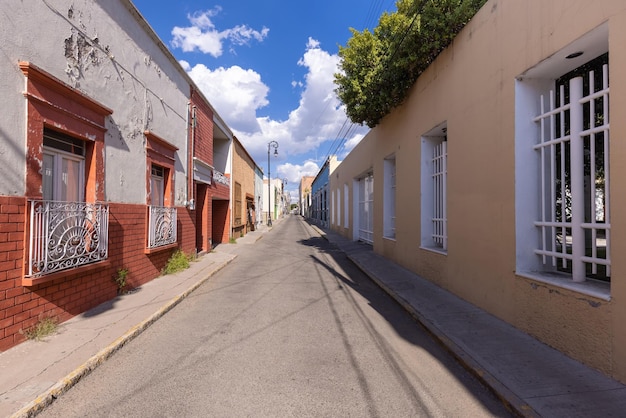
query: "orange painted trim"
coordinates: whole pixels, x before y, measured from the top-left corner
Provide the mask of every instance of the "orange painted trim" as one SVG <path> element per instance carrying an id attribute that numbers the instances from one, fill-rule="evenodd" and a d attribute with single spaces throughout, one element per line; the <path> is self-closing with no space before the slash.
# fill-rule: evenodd
<path id="1" fill-rule="evenodd" d="M 20 69 L 29 80 L 34 82 L 66 97 L 70 100 L 102 116 L 107 116 L 112 114 L 114 111 L 106 107 L 93 100 L 50 74 L 29 62 L 22 60 L 19 64 Z"/>
<path id="2" fill-rule="evenodd" d="M 21 286 L 26 287 L 30 287 L 53 281 L 54 280 L 65 277 L 69 275 L 85 274 L 91 271 L 104 268 L 110 267 L 111 263 L 109 259 L 86 265 L 52 273 L 44 276 L 34 277 L 22 277 L 21 282 Z"/>
<path id="3" fill-rule="evenodd" d="M 154 248 L 145 248 L 144 250 L 144 254 L 148 255 L 160 252 L 171 249 L 178 248 L 178 243 L 174 243 L 172 244 L 166 245 Z"/>
<path id="4" fill-rule="evenodd" d="M 86 173 L 85 183 L 86 187 L 85 200 L 91 202 L 104 200 L 105 192 L 104 160 L 102 157 L 104 148 L 105 118 L 114 112 L 110 109 L 104 106 L 29 62 L 22 61 L 18 64 L 26 79 L 26 91 L 24 95 L 28 102 L 27 113 L 26 196 L 36 199 L 41 199 L 42 180 L 41 176 L 43 132 L 46 127 L 84 140 L 88 145 L 90 152 L 86 153 L 85 165 Z"/>
<path id="5" fill-rule="evenodd" d="M 146 186 L 147 192 L 146 201 L 148 205 L 152 204 L 150 197 L 151 193 L 150 187 L 151 181 L 151 168 L 152 164 L 160 165 L 166 169 L 164 181 L 164 202 L 165 206 L 170 206 L 174 201 L 174 194 L 175 186 L 174 182 L 175 170 L 175 154 L 178 148 L 150 131 L 143 131 L 146 138 L 146 155 L 147 159 L 146 172 Z"/>

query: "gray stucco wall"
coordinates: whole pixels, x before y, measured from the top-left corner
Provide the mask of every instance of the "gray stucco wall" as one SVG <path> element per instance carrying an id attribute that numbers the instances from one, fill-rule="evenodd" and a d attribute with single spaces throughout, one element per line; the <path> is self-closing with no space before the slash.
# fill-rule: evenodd
<path id="1" fill-rule="evenodd" d="M 186 200 L 186 113 L 189 91 L 189 83 L 184 72 L 159 41 L 155 39 L 152 31 L 139 16 L 132 5 L 125 0 L 43 0 L 16 3 L 14 7 L 4 8 L 0 16 L 0 84 L 4 105 L 0 117 L 0 159 L 9 174 L 0 176 L 0 194 L 19 195 L 24 194 L 26 105 L 24 95 L 24 76 L 17 65 L 18 61 L 28 61 L 114 111 L 106 120 L 105 153 L 106 181 L 105 197 L 107 201 L 130 203 L 146 203 L 146 159 L 144 130 L 149 130 L 178 148 L 175 166 L 175 203 L 179 205 Z"/>

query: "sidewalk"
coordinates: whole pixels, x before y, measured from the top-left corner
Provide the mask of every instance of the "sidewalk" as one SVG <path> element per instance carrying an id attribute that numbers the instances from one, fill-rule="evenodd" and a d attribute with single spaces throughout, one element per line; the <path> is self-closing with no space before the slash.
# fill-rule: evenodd
<path id="1" fill-rule="evenodd" d="M 40 342 L 27 341 L 0 354 L 0 417 L 29 417 L 35 415 L 72 386 L 175 306 L 218 271 L 234 259 L 239 251 L 245 251 L 245 244 L 253 244 L 269 229 L 264 226 L 237 240 L 237 244 L 219 244 L 213 252 L 200 256 L 187 270 L 179 273 L 158 277 L 130 294 L 120 296 L 61 324 L 57 333 Z"/>
<path id="2" fill-rule="evenodd" d="M 522 416 L 535 417 L 626 417 L 626 386 L 562 354 L 497 318 L 373 252 L 371 246 L 349 240 L 334 232 L 322 230 L 314 226 L 317 231 L 330 242 L 334 244 L 357 266 L 399 303 L 441 343 L 467 369 L 479 379 L 514 412 Z"/>
<path id="3" fill-rule="evenodd" d="M 395 299 L 471 372 L 518 415 L 533 417 L 626 417 L 626 387 L 552 349 L 509 325 L 376 254 L 369 245 L 351 241 L 335 233 L 312 226 L 314 230 L 333 244 Z M 37 413 L 176 305 L 246 248 L 246 244 L 253 244 L 272 228 L 262 227 L 237 240 L 237 244 L 221 244 L 212 252 L 201 257 L 183 272 L 157 278 L 143 286 L 137 292 L 119 297 L 60 325 L 58 333 L 41 342 L 28 341 L 0 354 L 0 416 L 27 417 Z"/>

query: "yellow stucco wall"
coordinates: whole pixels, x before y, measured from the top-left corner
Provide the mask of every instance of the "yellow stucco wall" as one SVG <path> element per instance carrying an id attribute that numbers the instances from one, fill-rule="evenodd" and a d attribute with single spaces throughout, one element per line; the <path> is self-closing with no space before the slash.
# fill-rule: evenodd
<path id="1" fill-rule="evenodd" d="M 233 142 L 234 149 L 232 165 L 231 194 L 232 192 L 231 205 L 231 216 L 233 216 L 232 226 L 232 236 L 236 238 L 248 232 L 246 225 L 247 216 L 246 211 L 246 196 L 252 196 L 252 202 L 256 203 L 254 198 L 255 194 L 255 172 L 254 170 L 256 165 L 241 143 L 236 138 Z M 235 221 L 235 216 L 236 190 L 235 183 L 241 184 L 241 194 L 239 197 L 242 203 L 242 214 L 241 223 L 237 224 Z"/>
<path id="2" fill-rule="evenodd" d="M 420 77 L 405 103 L 383 119 L 340 164 L 331 177 L 330 186 L 332 194 L 339 188 L 341 196 L 341 225 L 330 225 L 333 230 L 354 238 L 353 180 L 369 170 L 374 172 L 374 250 L 564 352 L 622 381 L 626 381 L 626 286 L 626 264 L 621 254 L 626 254 L 626 212 L 615 209 L 626 206 L 626 164 L 625 118 L 621 116 L 626 110 L 626 47 L 626 2 L 619 0 L 592 2 L 585 0 L 490 0 L 454 41 Z M 515 122 L 516 78 L 587 33 L 608 21 L 609 33 L 611 144 L 611 241 L 612 279 L 609 298 L 602 298 L 516 275 L 516 231 Z M 421 248 L 421 137 L 442 122 L 447 122 L 448 152 L 448 244 L 447 255 Z M 393 153 L 396 159 L 396 236 L 394 240 L 383 238 L 383 195 L 382 178 L 384 159 Z M 348 209 L 343 202 L 344 184 L 350 188 Z M 343 213 L 349 210 L 350 228 L 343 228 Z"/>

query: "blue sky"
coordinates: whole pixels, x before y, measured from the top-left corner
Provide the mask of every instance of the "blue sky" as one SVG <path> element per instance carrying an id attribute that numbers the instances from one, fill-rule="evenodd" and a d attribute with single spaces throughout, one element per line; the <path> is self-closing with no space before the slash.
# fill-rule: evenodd
<path id="1" fill-rule="evenodd" d="M 181 64 L 262 169 L 267 173 L 267 144 L 272 139 L 279 143 L 278 156 L 271 161 L 271 176 L 288 179 L 287 189 L 296 197 L 299 180 L 303 175 L 315 175 L 329 153 L 334 152 L 341 160 L 368 131 L 367 127 L 356 125 L 352 126 L 334 92 L 333 74 L 338 71 L 338 45 L 345 46 L 351 35 L 349 27 L 361 30 L 375 27 L 381 14 L 395 9 L 395 0 L 319 0 L 315 2 L 292 0 L 239 0 L 224 2 L 192 0 L 133 0 L 134 4 Z"/>

